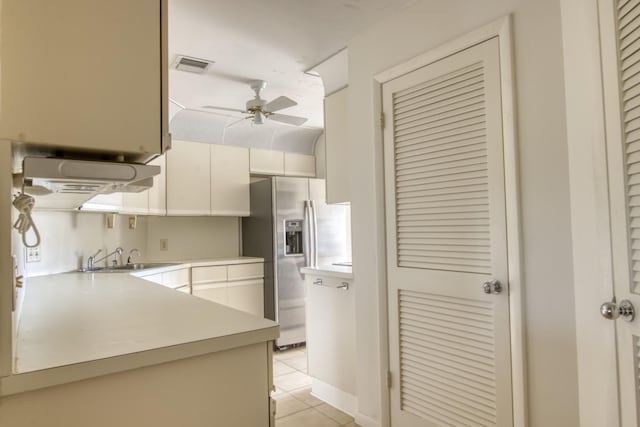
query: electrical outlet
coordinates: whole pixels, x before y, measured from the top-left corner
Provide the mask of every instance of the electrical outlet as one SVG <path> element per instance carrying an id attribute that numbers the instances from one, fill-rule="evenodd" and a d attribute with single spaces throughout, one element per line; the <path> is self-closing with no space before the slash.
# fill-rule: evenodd
<path id="1" fill-rule="evenodd" d="M 35 262 L 37 262 L 41 261 L 40 247 L 38 246 L 39 247 L 30 248 L 26 248 L 26 262 L 30 263 Z"/>
<path id="2" fill-rule="evenodd" d="M 129 216 L 128 219 L 128 223 L 129 229 L 134 230 L 136 229 L 137 221 L 137 216 Z"/>
<path id="3" fill-rule="evenodd" d="M 167 251 L 168 249 L 168 239 L 160 239 L 160 250 L 163 251 Z"/>

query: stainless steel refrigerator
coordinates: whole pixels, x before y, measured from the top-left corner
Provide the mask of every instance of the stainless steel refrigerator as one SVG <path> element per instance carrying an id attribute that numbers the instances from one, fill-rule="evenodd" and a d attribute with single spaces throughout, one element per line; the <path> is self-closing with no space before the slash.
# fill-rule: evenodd
<path id="1" fill-rule="evenodd" d="M 252 178 L 250 190 L 251 215 L 242 219 L 242 255 L 262 257 L 265 261 L 264 313 L 266 317 L 280 323 L 280 338 L 275 342 L 278 348 L 306 342 L 305 320 L 305 297 L 304 278 L 299 269 L 305 266 L 320 266 L 352 260 L 347 241 L 349 209 L 343 205 L 326 205 L 325 200 L 325 181 L 320 179 L 278 177 Z"/>

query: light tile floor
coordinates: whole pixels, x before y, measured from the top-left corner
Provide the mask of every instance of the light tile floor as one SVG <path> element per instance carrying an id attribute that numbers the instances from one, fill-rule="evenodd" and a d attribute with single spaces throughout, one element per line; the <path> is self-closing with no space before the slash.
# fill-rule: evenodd
<path id="1" fill-rule="evenodd" d="M 311 379 L 307 374 L 307 359 L 305 346 L 274 352 L 274 383 L 277 389 L 272 395 L 276 402 L 276 427 L 336 427 L 340 426 L 349 427 L 359 427 L 351 416 L 327 404 L 311 395 Z"/>

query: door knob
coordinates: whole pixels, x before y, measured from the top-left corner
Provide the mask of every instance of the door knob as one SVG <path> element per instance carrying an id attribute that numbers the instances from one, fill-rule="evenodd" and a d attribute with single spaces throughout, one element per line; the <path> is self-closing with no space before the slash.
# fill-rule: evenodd
<path id="1" fill-rule="evenodd" d="M 603 303 L 600 307 L 600 312 L 603 317 L 610 320 L 614 320 L 618 318 L 618 317 L 622 317 L 624 321 L 630 322 L 634 320 L 635 314 L 635 310 L 633 304 L 628 300 L 622 300 L 620 304 L 616 304 L 614 297 L 614 301 Z"/>
<path id="2" fill-rule="evenodd" d="M 483 284 L 483 289 L 484 293 L 488 294 L 495 293 L 493 294 L 498 294 L 502 292 L 502 287 L 499 281 L 497 280 L 491 280 L 493 281 L 488 281 Z"/>

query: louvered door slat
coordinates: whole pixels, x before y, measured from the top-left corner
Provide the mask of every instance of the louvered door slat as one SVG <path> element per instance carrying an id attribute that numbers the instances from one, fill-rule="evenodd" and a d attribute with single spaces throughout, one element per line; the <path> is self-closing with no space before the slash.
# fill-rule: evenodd
<path id="1" fill-rule="evenodd" d="M 441 239 L 445 241 L 455 241 L 458 249 L 467 242 L 482 240 L 487 244 L 490 238 L 489 225 L 486 221 L 475 225 L 450 223 L 447 228 L 428 220 L 416 225 L 416 216 L 407 217 L 405 202 L 428 201 L 433 197 L 458 195 L 475 196 L 488 203 L 488 185 L 486 137 L 482 131 L 486 128 L 485 117 L 485 97 L 478 97 L 473 105 L 458 109 L 454 108 L 414 114 L 410 107 L 431 105 L 435 102 L 443 102 L 443 95 L 454 101 L 470 87 L 477 91 L 484 90 L 484 71 L 482 65 L 476 63 L 394 94 L 393 101 L 394 138 L 396 150 L 395 170 L 397 179 L 396 183 L 398 254 L 399 267 L 420 264 L 445 270 L 473 272 L 486 272 L 491 266 L 490 256 L 483 258 L 452 258 L 429 252 L 422 252 L 405 247 L 408 238 L 412 242 L 418 239 Z M 447 177 L 447 167 L 470 167 L 475 166 L 475 176 L 468 178 Z M 452 136 L 469 131 L 477 133 L 473 144 L 460 146 Z M 443 171 L 441 178 L 435 181 L 423 175 L 437 170 Z M 483 220 L 487 217 L 483 211 L 467 215 L 469 219 Z M 408 146 L 415 148 L 409 155 L 401 150 Z M 438 151 L 432 148 L 437 143 Z"/>
<path id="2" fill-rule="evenodd" d="M 421 426 L 512 426 L 510 388 L 508 316 L 507 295 L 489 296 L 482 291 L 482 282 L 494 277 L 504 280 L 506 269 L 501 135 L 500 129 L 497 43 L 491 40 L 398 79 L 383 88 L 383 102 L 390 124 L 385 131 L 385 181 L 387 198 L 390 339 L 392 367 L 398 368 L 398 386 L 392 392 L 393 425 Z"/>
<path id="3" fill-rule="evenodd" d="M 630 247 L 634 248 L 640 246 L 640 210 L 632 208 L 638 205 L 640 193 L 640 52 L 640 1 L 631 1 L 621 6 L 617 18 L 621 75 L 620 86 L 621 96 L 624 101 L 622 110 L 623 142 L 625 146 L 626 180 L 626 188 L 628 211 L 628 233 L 631 240 Z M 632 287 L 636 292 L 640 291 L 640 283 L 637 279 L 635 273 L 640 271 L 640 264 L 631 253 Z"/>

